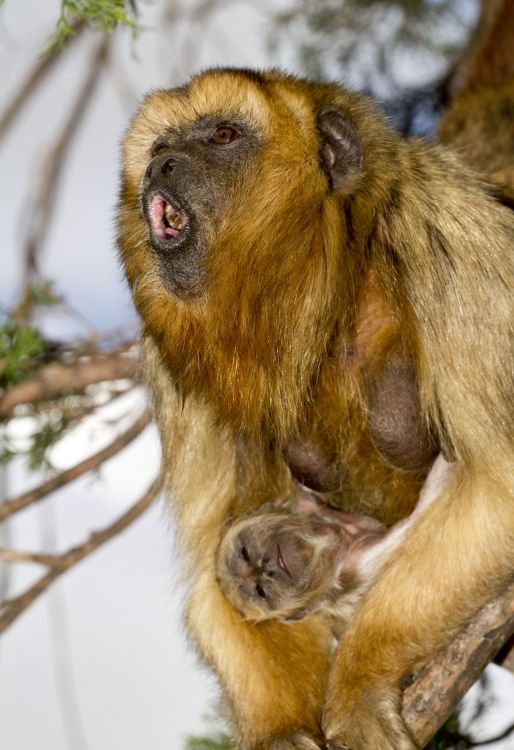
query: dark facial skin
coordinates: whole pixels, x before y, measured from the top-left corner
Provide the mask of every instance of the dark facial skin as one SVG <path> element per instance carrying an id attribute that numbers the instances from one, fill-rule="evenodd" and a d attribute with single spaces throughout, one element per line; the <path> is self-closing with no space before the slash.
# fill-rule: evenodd
<path id="1" fill-rule="evenodd" d="M 218 560 L 219 579 L 226 596 L 243 615 L 254 616 L 256 609 L 264 617 L 277 617 L 290 620 L 300 619 L 315 608 L 322 599 L 329 598 L 337 592 L 355 586 L 360 582 L 357 564 L 362 552 L 383 539 L 387 531 L 386 527 L 369 517 L 342 513 L 319 502 L 313 496 L 305 495 L 296 502 L 292 510 L 286 513 L 272 504 L 264 506 L 259 514 L 239 521 L 221 544 Z M 224 576 L 229 575 L 230 585 L 224 586 Z"/>
<path id="2" fill-rule="evenodd" d="M 141 188 L 142 196 L 142 207 L 150 229 L 151 243 L 159 259 L 163 281 L 169 292 L 181 298 L 194 297 L 202 293 L 205 283 L 205 261 L 209 244 L 209 231 L 224 214 L 239 177 L 248 168 L 251 156 L 258 154 L 259 139 L 254 131 L 241 120 L 231 121 L 214 116 L 206 116 L 180 131 L 170 130 L 160 135 L 156 140 Z"/>

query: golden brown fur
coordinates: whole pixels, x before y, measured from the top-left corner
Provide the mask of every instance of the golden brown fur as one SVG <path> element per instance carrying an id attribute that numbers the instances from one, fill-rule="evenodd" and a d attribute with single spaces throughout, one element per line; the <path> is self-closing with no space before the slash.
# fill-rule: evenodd
<path id="1" fill-rule="evenodd" d="M 219 674 L 241 748 L 315 748 L 317 739 L 348 742 L 354 750 L 412 749 L 412 743 L 399 716 L 400 679 L 435 655 L 512 574 L 514 566 L 514 348 L 514 215 L 490 196 L 491 189 L 448 149 L 402 140 L 388 128 L 367 99 L 334 86 L 319 86 L 278 73 L 216 70 L 194 78 L 185 88 L 151 94 L 136 117 L 125 142 L 120 218 L 120 248 L 135 302 L 143 320 L 146 367 L 163 441 L 163 462 L 191 584 L 188 623 L 203 658 Z M 224 600 L 215 579 L 215 554 L 225 520 L 293 492 L 289 446 L 297 441 L 304 447 L 298 454 L 312 475 L 337 477 L 327 490 L 331 504 L 391 523 L 411 511 L 429 465 L 428 457 L 441 446 L 458 461 L 455 481 L 412 528 L 367 596 L 332 658 L 329 625 L 318 615 L 293 625 L 266 622 L 251 626 Z M 182 297 L 167 290 L 141 205 L 141 186 L 156 140 L 171 132 L 181 148 L 189 148 L 197 119 L 206 116 L 251 124 L 257 144 L 244 171 L 231 178 L 212 215 L 204 220 L 201 238 L 208 250 L 195 271 L 202 280 Z M 325 109 L 342 112 L 359 132 L 364 160 L 336 190 L 328 168 L 319 167 L 325 140 L 316 120 Z M 396 371 L 418 390 L 404 409 L 407 416 L 419 406 L 419 421 L 412 433 L 422 445 L 415 460 L 404 454 L 410 435 L 402 423 L 397 436 L 384 391 Z M 513 151 L 508 150 L 489 177 L 510 185 Z M 461 133 L 462 153 L 477 152 L 484 130 Z M 388 441 L 397 439 L 395 462 Z"/>

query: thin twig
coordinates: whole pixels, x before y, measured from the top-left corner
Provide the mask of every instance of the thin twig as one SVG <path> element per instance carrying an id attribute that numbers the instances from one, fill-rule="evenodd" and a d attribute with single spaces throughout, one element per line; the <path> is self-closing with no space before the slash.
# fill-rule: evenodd
<path id="1" fill-rule="evenodd" d="M 34 417 L 38 416 L 43 418 L 57 409 L 62 416 L 73 422 L 79 422 L 93 413 L 97 412 L 99 408 L 104 408 L 113 404 L 120 399 L 128 394 L 135 386 L 134 381 L 131 385 L 120 390 L 113 389 L 106 400 L 98 403 L 94 394 L 89 395 L 78 396 L 79 403 L 66 403 L 67 399 L 67 394 L 62 396 L 66 402 L 44 401 L 30 405 L 29 410 L 22 415 Z"/>
<path id="2" fill-rule="evenodd" d="M 505 730 L 500 734 L 494 737 L 484 740 L 477 740 L 470 743 L 471 748 L 472 747 L 485 745 L 492 744 L 508 737 L 514 730 L 514 722 Z"/>
<path id="3" fill-rule="evenodd" d="M 57 191 L 64 164 L 74 137 L 81 123 L 95 91 L 102 71 L 107 60 L 111 37 L 105 33 L 91 61 L 88 74 L 67 121 L 56 143 L 50 150 L 41 173 L 37 194 L 33 207 L 25 213 L 30 219 L 25 254 L 25 287 L 27 288 L 34 277 L 39 278 L 39 254 L 45 240 L 54 208 Z"/>
<path id="4" fill-rule="evenodd" d="M 48 573 L 39 580 L 36 584 L 19 596 L 13 599 L 5 601 L 0 607 L 0 632 L 4 631 L 18 616 L 64 572 L 82 560 L 106 542 L 123 531 L 148 508 L 159 493 L 162 486 L 162 480 L 159 476 L 152 484 L 143 497 L 128 511 L 110 526 L 98 532 L 91 534 L 89 540 L 59 556 L 60 562 L 52 567 Z"/>
<path id="5" fill-rule="evenodd" d="M 10 585 L 12 578 L 12 570 L 10 566 L 5 564 L 0 563 L 0 602 L 8 596 Z M 6 500 L 8 491 L 7 465 L 0 465 L 0 505 Z M 0 545 L 10 547 L 11 545 L 11 523 L 8 521 L 4 523 L 0 523 Z M 0 437 L 1 439 L 3 430 L 0 425 Z"/>
<path id="6" fill-rule="evenodd" d="M 48 365 L 40 368 L 36 377 L 13 387 L 7 391 L 0 401 L 0 420 L 9 417 L 16 406 L 53 397 L 66 390 L 75 391 L 81 391 L 87 386 L 100 382 L 135 377 L 140 368 L 139 360 L 127 352 L 127 346 L 121 351 L 107 355 L 97 355 L 71 366 L 54 364 Z"/>
<path id="7" fill-rule="evenodd" d="M 39 60 L 31 71 L 13 99 L 4 112 L 0 117 L 0 140 L 2 139 L 9 128 L 37 88 L 46 77 L 62 54 L 60 51 L 55 51 Z M 65 48 L 68 49 L 73 40 L 78 38 L 85 27 L 84 22 L 77 22 L 71 25 L 75 33 L 67 38 Z"/>
<path id="8" fill-rule="evenodd" d="M 67 746 L 71 750 L 88 750 L 87 742 L 82 717 L 81 707 L 77 692 L 71 648 L 65 597 L 62 587 L 55 585 L 47 592 L 45 604 L 47 609 L 50 640 L 50 654 L 54 673 L 55 685 L 62 723 Z M 55 508 L 55 503 L 47 503 L 38 515 L 41 544 L 49 553 L 57 553 L 57 534 Z"/>
<path id="9" fill-rule="evenodd" d="M 448 733 L 452 748 L 457 747 L 461 750 L 465 750 L 468 748 L 473 748 L 495 743 L 508 737 L 514 730 L 514 724 L 512 724 L 499 735 L 483 740 L 474 740 L 469 734 L 456 731 L 449 731 Z"/>
<path id="10" fill-rule="evenodd" d="M 15 551 L 10 549 L 0 548 L 0 561 L 7 563 L 21 562 L 34 563 L 53 568 L 58 568 L 63 566 L 63 564 L 60 556 L 56 555 L 36 553 L 31 553 L 19 551 Z"/>
<path id="11" fill-rule="evenodd" d="M 109 459 L 118 453 L 139 436 L 151 421 L 150 415 L 146 410 L 128 430 L 118 437 L 107 447 L 71 468 L 50 479 L 38 487 L 13 499 L 6 501 L 0 505 L 0 522 L 11 515 L 42 499 L 52 492 L 75 480 L 86 473 L 96 469 Z"/>

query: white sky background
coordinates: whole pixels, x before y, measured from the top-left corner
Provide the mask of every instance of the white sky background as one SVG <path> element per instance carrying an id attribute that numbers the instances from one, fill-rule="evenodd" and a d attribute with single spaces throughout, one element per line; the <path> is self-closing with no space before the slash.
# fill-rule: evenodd
<path id="1" fill-rule="evenodd" d="M 180 625 L 180 594 L 175 588 L 176 570 L 172 563 L 172 532 L 163 507 L 155 507 L 133 526 L 67 573 L 55 587 L 53 598 L 41 597 L 0 638 L 0 750 L 181 750 L 184 734 L 203 732 L 202 715 L 209 710 L 216 696 L 215 682 L 197 667 Z M 129 33 L 118 35 L 113 62 L 77 135 L 60 189 L 59 204 L 43 254 L 45 273 L 76 308 L 103 330 L 133 320 L 133 312 L 116 259 L 113 218 L 117 192 L 119 144 L 138 100 L 151 88 L 180 84 L 200 68 L 216 64 L 255 67 L 290 63 L 288 58 L 270 60 L 265 51 L 265 17 L 250 3 L 234 2 L 213 16 L 201 33 L 180 23 L 163 35 L 160 19 L 162 1 L 143 7 L 143 24 L 150 28 L 134 44 L 139 60 L 132 58 Z M 0 304 L 6 308 L 15 301 L 20 282 L 21 258 L 27 215 L 27 186 L 33 183 L 47 149 L 65 118 L 93 47 L 91 37 L 83 37 L 70 51 L 66 63 L 53 72 L 0 146 L 0 208 L 2 232 L 0 276 Z M 116 518 L 142 494 L 157 471 L 160 452 L 153 427 L 104 467 L 100 481 L 79 480 L 39 505 L 20 513 L 10 527 L 14 548 L 43 550 L 45 531 L 55 523 L 59 551 L 85 539 L 91 530 L 100 529 Z M 0 111 L 33 64 L 58 15 L 58 0 L 8 0 L 0 14 Z M 49 615 L 64 604 L 71 658 L 85 740 L 66 741 L 54 673 L 60 656 L 53 651 Z M 113 430 L 91 418 L 53 453 L 55 462 L 64 469 L 111 441 Z M 499 669 L 504 699 L 483 730 L 485 735 L 500 731 L 513 715 L 514 679 Z M 19 462 L 8 471 L 9 496 L 40 483 L 40 477 L 27 476 Z M 125 427 L 134 420 L 145 398 L 139 392 L 121 399 L 113 409 L 128 415 Z M 11 593 L 18 593 L 40 573 L 39 568 L 16 566 Z M 63 335 L 62 323 L 49 314 L 44 322 L 49 335 Z M 105 420 L 115 413 L 104 410 Z"/>

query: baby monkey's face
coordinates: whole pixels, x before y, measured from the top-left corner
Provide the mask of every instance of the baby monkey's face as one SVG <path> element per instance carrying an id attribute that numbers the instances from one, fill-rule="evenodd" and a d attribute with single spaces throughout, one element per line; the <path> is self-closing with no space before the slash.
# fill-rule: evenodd
<path id="1" fill-rule="evenodd" d="M 340 526 L 316 515 L 276 511 L 264 512 L 252 516 L 236 520 L 228 530 L 219 547 L 217 557 L 217 570 L 220 586 L 225 596 L 244 616 L 254 620 L 274 618 L 283 619 L 300 619 L 308 613 L 315 610 L 326 594 L 337 587 L 339 562 L 351 543 L 351 535 Z"/>

